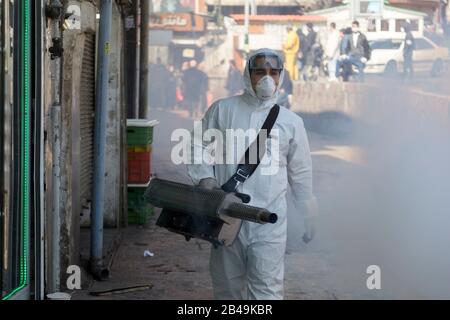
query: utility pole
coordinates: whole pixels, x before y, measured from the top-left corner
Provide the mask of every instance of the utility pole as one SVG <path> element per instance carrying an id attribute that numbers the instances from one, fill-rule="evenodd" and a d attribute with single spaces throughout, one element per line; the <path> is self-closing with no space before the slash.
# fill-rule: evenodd
<path id="1" fill-rule="evenodd" d="M 253 15 L 257 15 L 257 7 L 256 0 L 251 0 L 250 9 L 250 14 Z"/>
<path id="2" fill-rule="evenodd" d="M 107 119 L 109 66 L 111 43 L 112 3 L 113 0 L 102 0 L 100 10 L 99 34 L 97 58 L 98 63 L 97 68 L 96 100 L 95 121 L 94 146 L 94 166 L 93 189 L 93 201 L 91 225 L 90 269 L 92 273 L 97 280 L 102 280 L 108 277 L 109 271 L 103 266 L 103 228 L 105 181 L 105 157 L 106 135 L 106 123 Z"/>
<path id="3" fill-rule="evenodd" d="M 244 42 L 244 50 L 247 56 L 248 56 L 249 52 L 249 17 L 250 5 L 249 0 L 246 0 L 245 2 L 244 17 L 244 27 L 245 31 Z"/>
<path id="4" fill-rule="evenodd" d="M 355 20 L 356 10 L 356 0 L 351 0 L 350 3 L 350 20 L 353 21 Z"/>
<path id="5" fill-rule="evenodd" d="M 224 22 L 222 11 L 222 7 L 221 0 L 218 0 L 218 4 L 215 6 L 214 13 L 215 19 L 216 17 L 217 25 L 221 28 L 223 28 Z"/>
<path id="6" fill-rule="evenodd" d="M 138 36 L 139 32 L 138 21 L 138 1 L 132 1 L 132 7 L 126 12 L 126 18 L 127 24 L 125 30 L 125 37 L 124 41 L 125 51 L 124 49 L 126 74 L 125 73 L 126 81 L 126 95 L 127 117 L 133 119 L 138 118 L 138 92 L 139 92 L 138 80 L 139 76 L 138 71 L 139 54 L 138 49 Z"/>
<path id="7" fill-rule="evenodd" d="M 150 0 L 141 0 L 141 15 L 140 38 L 140 70 L 139 93 L 139 119 L 148 119 L 149 95 L 148 82 L 149 70 L 149 24 L 150 4 Z"/>
<path id="8" fill-rule="evenodd" d="M 136 42 L 135 53 L 135 69 L 133 74 L 135 83 L 134 88 L 134 99 L 133 103 L 134 109 L 134 117 L 132 118 L 139 119 L 139 94 L 140 88 L 139 84 L 140 76 L 140 29 L 140 0 L 133 0 L 133 7 L 135 18 L 135 24 L 136 22 L 135 31 Z"/>
<path id="9" fill-rule="evenodd" d="M 440 0 L 440 5 L 439 9 L 440 13 L 440 18 L 441 26 L 443 30 L 445 36 L 449 36 L 450 33 L 448 29 L 447 14 L 447 8 L 449 1 L 450 0 Z"/>

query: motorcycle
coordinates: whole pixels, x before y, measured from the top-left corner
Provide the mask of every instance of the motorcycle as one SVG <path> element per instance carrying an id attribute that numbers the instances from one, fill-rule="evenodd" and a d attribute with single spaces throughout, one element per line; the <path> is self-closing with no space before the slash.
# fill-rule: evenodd
<path id="1" fill-rule="evenodd" d="M 350 60 L 344 57 L 345 58 L 341 58 L 340 65 L 338 72 L 338 77 L 342 77 L 342 81 L 344 82 L 348 82 L 351 78 L 357 78 L 358 76 L 359 71 L 357 67 L 350 62 Z"/>

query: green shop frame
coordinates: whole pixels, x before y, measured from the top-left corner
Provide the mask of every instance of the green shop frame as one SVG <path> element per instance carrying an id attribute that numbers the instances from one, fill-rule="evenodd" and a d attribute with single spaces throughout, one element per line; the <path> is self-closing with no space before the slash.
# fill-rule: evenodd
<path id="1" fill-rule="evenodd" d="M 2 277 L 0 281 L 1 289 L 0 293 L 3 301 L 19 295 L 26 298 L 28 296 L 30 271 L 29 265 L 30 253 L 30 163 L 30 49 L 31 41 L 30 37 L 31 9 L 29 0 L 19 1 L 9 1 L 1 0 L 2 47 L 9 38 L 3 34 L 9 29 L 4 26 L 7 16 L 11 20 L 10 24 L 13 28 L 14 40 L 12 45 L 13 59 L 13 77 L 6 78 L 4 72 L 5 68 L 2 68 L 2 98 L 7 95 L 5 83 L 9 81 L 13 81 L 12 114 L 12 123 L 11 127 L 13 160 L 11 164 L 11 181 L 8 186 L 3 185 L 4 178 L 2 181 L 2 190 L 9 189 L 8 196 L 3 199 L 2 207 L 0 235 L 2 239 L 0 252 L 2 256 Z M 5 109 L 10 107 L 4 104 L 1 117 L 2 129 L 9 119 L 5 117 Z M 7 220 L 4 213 L 5 203 L 10 203 Z M 2 130 L 2 150 L 6 143 L 11 143 L 4 138 Z M 9 58 L 2 55 L 2 66 Z M 3 261 L 3 256 L 8 256 L 8 261 Z M 7 239 L 8 243 L 4 246 L 3 239 Z M 8 249 L 8 254 L 4 254 L 4 248 Z M 7 238 L 3 233 L 8 229 Z M 6 264 L 8 272 L 3 272 Z M 13 6 L 10 11 L 8 6 Z M 3 273 L 7 275 L 5 280 Z M 4 160 L 2 156 L 2 165 Z"/>

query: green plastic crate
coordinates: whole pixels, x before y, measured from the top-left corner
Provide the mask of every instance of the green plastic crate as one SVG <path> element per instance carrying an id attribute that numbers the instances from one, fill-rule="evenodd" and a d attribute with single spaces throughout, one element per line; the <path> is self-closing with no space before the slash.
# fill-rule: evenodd
<path id="1" fill-rule="evenodd" d="M 147 187 L 146 185 L 143 185 L 143 187 L 128 187 L 128 204 L 130 204 L 133 206 L 141 206 L 146 203 L 145 202 L 143 197 Z"/>
<path id="2" fill-rule="evenodd" d="M 148 223 L 154 212 L 154 208 L 150 205 L 145 206 L 132 208 L 128 207 L 128 223 L 131 224 L 143 225 Z"/>
<path id="3" fill-rule="evenodd" d="M 154 126 L 160 123 L 156 120 L 134 119 L 127 119 L 127 144 L 130 146 L 139 145 L 143 145 L 143 146 L 152 144 L 153 140 L 153 132 Z"/>
<path id="4" fill-rule="evenodd" d="M 148 185 L 144 185 L 137 187 L 128 187 L 128 224 L 140 224 L 138 225 L 147 224 L 154 211 L 153 206 L 146 201 L 143 197 Z"/>
<path id="5" fill-rule="evenodd" d="M 128 127 L 127 130 L 127 144 L 131 146 L 132 145 L 148 145 L 152 144 L 153 136 L 153 127 Z"/>

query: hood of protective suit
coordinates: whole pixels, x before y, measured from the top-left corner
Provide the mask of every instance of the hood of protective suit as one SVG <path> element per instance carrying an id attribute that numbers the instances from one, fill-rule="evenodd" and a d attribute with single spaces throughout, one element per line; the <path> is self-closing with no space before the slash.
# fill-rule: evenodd
<path id="1" fill-rule="evenodd" d="M 258 98 L 252 86 L 250 77 L 249 64 L 250 59 L 256 55 L 263 53 L 277 55 L 281 58 L 279 54 L 275 51 L 267 48 L 263 48 L 256 51 L 249 56 L 246 65 L 243 76 L 244 82 L 245 92 L 246 98 L 250 105 L 257 107 L 272 107 L 277 101 L 280 89 L 282 85 L 284 77 L 284 68 L 281 72 L 279 82 L 274 93 L 273 97 L 267 100 L 263 100 Z"/>

